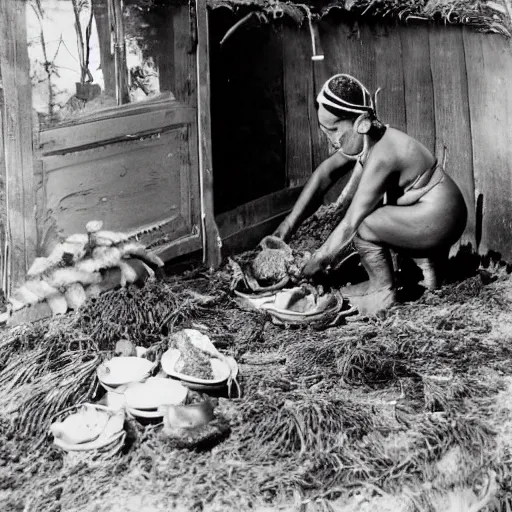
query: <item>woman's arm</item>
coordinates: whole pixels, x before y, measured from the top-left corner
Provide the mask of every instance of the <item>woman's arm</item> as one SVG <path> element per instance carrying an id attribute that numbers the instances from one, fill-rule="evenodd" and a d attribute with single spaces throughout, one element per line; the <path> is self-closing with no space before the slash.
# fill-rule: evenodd
<path id="1" fill-rule="evenodd" d="M 346 215 L 324 243 L 313 255 L 303 270 L 303 274 L 308 277 L 324 269 L 335 261 L 337 257 L 351 241 L 363 221 L 375 208 L 384 195 L 389 178 L 396 166 L 388 160 L 373 154 L 374 158 L 370 158 L 366 165 L 357 190 Z"/>
<path id="2" fill-rule="evenodd" d="M 290 238 L 304 220 L 314 213 L 320 205 L 326 192 L 347 172 L 353 167 L 354 161 L 350 160 L 340 153 L 335 153 L 320 164 L 311 176 L 304 187 L 291 212 L 280 225 L 274 233 L 274 235 L 279 237 L 286 241 Z"/>

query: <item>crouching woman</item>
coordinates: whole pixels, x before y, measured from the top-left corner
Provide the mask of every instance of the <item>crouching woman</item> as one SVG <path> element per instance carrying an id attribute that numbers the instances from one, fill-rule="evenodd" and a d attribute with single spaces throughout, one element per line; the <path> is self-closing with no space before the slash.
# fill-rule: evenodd
<path id="1" fill-rule="evenodd" d="M 438 273 L 439 263 L 448 256 L 449 247 L 458 240 L 465 228 L 467 216 L 466 206 L 460 190 L 429 150 L 414 138 L 399 130 L 382 124 L 375 113 L 375 98 L 359 81 L 349 75 L 342 74 L 331 77 L 324 85 L 318 97 L 318 122 L 335 152 L 317 168 L 306 185 L 291 212 L 278 228 L 275 234 L 287 241 L 303 220 L 316 211 L 324 195 L 339 178 L 352 169 L 360 178 L 355 194 L 345 216 L 321 247 L 315 252 L 302 270 L 304 276 L 310 278 L 319 273 L 327 271 L 352 241 L 355 246 L 370 280 L 344 288 L 343 292 L 357 305 L 362 313 L 373 314 L 392 305 L 397 300 L 390 249 L 404 253 L 416 260 L 424 274 L 424 283 L 427 288 L 435 288 L 439 283 Z"/>

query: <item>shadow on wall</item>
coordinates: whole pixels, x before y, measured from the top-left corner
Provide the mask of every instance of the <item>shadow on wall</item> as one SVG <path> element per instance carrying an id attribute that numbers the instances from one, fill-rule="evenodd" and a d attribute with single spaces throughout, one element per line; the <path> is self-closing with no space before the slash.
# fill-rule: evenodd
<path id="1" fill-rule="evenodd" d="M 216 214 L 227 211 L 253 200 L 284 188 L 286 184 L 285 167 L 285 134 L 283 100 L 282 54 L 278 32 L 271 24 L 236 31 L 221 48 L 220 42 L 225 34 L 246 12 L 242 9 L 235 14 L 226 9 L 216 9 L 210 12 L 210 51 L 212 146 L 214 177 L 214 201 Z"/>

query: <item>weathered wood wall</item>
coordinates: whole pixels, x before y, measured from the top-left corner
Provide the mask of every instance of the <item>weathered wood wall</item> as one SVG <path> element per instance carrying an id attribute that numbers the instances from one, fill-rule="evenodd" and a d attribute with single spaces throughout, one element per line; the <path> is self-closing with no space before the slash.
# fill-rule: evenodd
<path id="1" fill-rule="evenodd" d="M 287 22 L 274 29 L 272 38 L 259 50 L 269 62 L 267 69 L 281 62 L 281 81 L 275 72 L 264 81 L 266 68 L 258 67 L 258 89 L 253 88 L 251 95 L 266 94 L 271 88 L 277 110 L 282 109 L 284 134 L 278 172 L 288 187 L 302 186 L 313 170 L 327 155 L 327 145 L 318 128 L 313 104 L 316 93 L 329 76 L 342 72 L 353 74 L 372 90 L 383 87 L 379 99 L 379 114 L 383 121 L 414 136 L 439 156 L 446 147 L 447 171 L 462 189 L 469 211 L 467 228 L 459 244 L 470 244 L 484 255 L 490 250 L 499 252 L 505 260 L 512 262 L 512 133 L 508 127 L 512 115 L 512 89 L 508 85 L 512 79 L 512 47 L 509 41 L 501 36 L 479 33 L 467 27 L 422 25 L 411 26 L 359 23 L 335 13 L 323 19 L 318 25 L 319 45 L 325 56 L 325 60 L 313 62 L 310 35 L 307 25 L 300 28 Z M 228 151 L 229 142 L 216 139 L 214 146 L 214 170 L 216 183 L 222 187 L 227 161 L 231 158 L 230 176 L 235 177 L 233 166 L 241 165 Z M 237 54 L 243 54 L 246 48 L 253 48 L 255 35 L 261 28 L 239 29 L 225 45 L 235 44 Z M 222 103 L 222 114 L 224 118 L 240 105 L 230 106 L 229 99 L 221 94 L 224 77 L 214 74 L 217 93 L 214 99 Z M 251 169 L 256 169 L 268 157 L 266 148 L 245 140 L 246 151 L 256 156 L 251 163 Z M 243 88 L 244 74 L 224 48 L 222 65 Z M 231 131 L 248 130 L 252 119 L 239 116 Z M 251 188 L 252 200 L 262 197 L 264 186 Z M 211 24 L 227 15 L 213 11 Z M 329 196 L 333 200 L 342 188 L 339 183 Z M 212 118 L 214 132 L 219 123 L 219 113 Z M 275 91 L 276 82 L 282 82 L 281 94 Z M 218 46 L 219 40 L 210 39 L 211 47 Z M 214 58 L 211 69 L 218 69 L 219 64 Z M 216 210 L 224 212 L 223 204 L 216 204 Z M 218 189 L 215 196 L 223 197 Z"/>

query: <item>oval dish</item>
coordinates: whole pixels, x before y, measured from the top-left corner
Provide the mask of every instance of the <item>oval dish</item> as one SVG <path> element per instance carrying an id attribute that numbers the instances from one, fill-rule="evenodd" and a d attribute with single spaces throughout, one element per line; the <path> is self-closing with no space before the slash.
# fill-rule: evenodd
<path id="1" fill-rule="evenodd" d="M 187 388 L 178 381 L 160 377 L 153 377 L 142 383 L 137 383 L 128 388 L 124 393 L 126 400 L 126 404 L 130 413 L 132 409 L 141 410 L 149 410 L 156 409 L 161 405 L 178 405 L 185 401 L 188 392 Z"/>
<path id="2" fill-rule="evenodd" d="M 101 383 L 111 388 L 114 388 L 132 382 L 141 382 L 149 376 L 154 367 L 154 363 L 146 359 L 137 357 L 129 356 L 131 357 L 115 357 L 101 364 L 97 370 L 97 376 Z"/>

